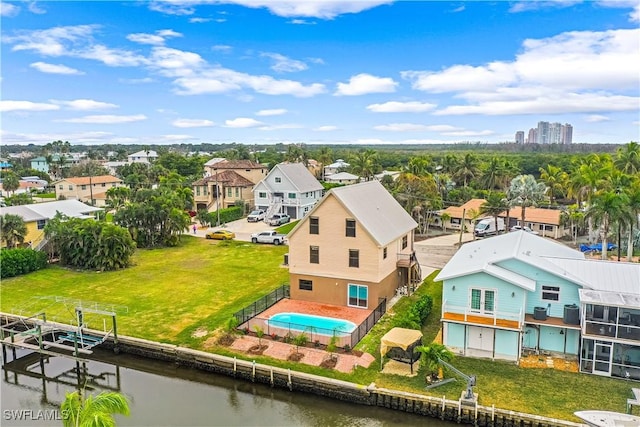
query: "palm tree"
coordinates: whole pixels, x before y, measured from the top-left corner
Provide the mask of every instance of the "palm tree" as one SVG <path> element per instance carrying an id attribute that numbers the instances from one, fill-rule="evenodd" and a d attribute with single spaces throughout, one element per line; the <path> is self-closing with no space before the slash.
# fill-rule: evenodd
<path id="1" fill-rule="evenodd" d="M 601 230 L 602 248 L 602 259 L 607 260 L 607 252 L 608 236 L 611 224 L 616 221 L 624 221 L 628 219 L 629 215 L 629 199 L 626 194 L 612 191 L 598 192 L 592 199 L 586 213 L 586 218 L 592 218 L 595 224 L 600 226 Z"/>
<path id="2" fill-rule="evenodd" d="M 481 181 L 483 188 L 484 188 L 490 191 L 494 189 L 500 185 L 506 172 L 504 165 L 504 159 L 500 157 L 492 157 L 486 165 L 482 173 Z"/>
<path id="3" fill-rule="evenodd" d="M 498 216 L 502 213 L 509 210 L 509 205 L 506 199 L 504 194 L 494 192 L 489 194 L 486 200 L 480 207 L 480 213 L 489 215 L 494 216 L 496 233 L 499 234 L 498 220 Z"/>
<path id="4" fill-rule="evenodd" d="M 541 181 L 545 183 L 549 197 L 550 206 L 554 204 L 555 196 L 560 195 L 565 196 L 566 194 L 565 190 L 567 187 L 569 177 L 567 173 L 560 168 L 549 164 L 546 169 L 544 168 L 539 168 Z"/>
<path id="5" fill-rule="evenodd" d="M 4 190 L 14 195 L 16 190 L 20 188 L 20 177 L 13 172 L 9 171 L 4 173 L 2 177 L 2 185 Z"/>
<path id="6" fill-rule="evenodd" d="M 636 179 L 635 183 L 630 186 L 627 190 L 628 199 L 631 216 L 629 223 L 628 230 L 627 259 L 631 263 L 634 249 L 634 227 L 638 227 L 638 219 L 640 215 L 640 179 Z"/>
<path id="7" fill-rule="evenodd" d="M 622 172 L 632 175 L 640 173 L 640 145 L 636 142 L 631 142 L 619 148 L 618 148 L 614 162 L 615 166 Z"/>
<path id="8" fill-rule="evenodd" d="M 432 343 L 426 346 L 419 346 L 414 349 L 422 354 L 422 357 L 429 374 L 428 378 L 432 378 L 437 375 L 441 361 L 449 362 L 453 359 L 454 355 L 447 347 L 442 344 L 436 343 Z"/>
<path id="9" fill-rule="evenodd" d="M 27 234 L 27 228 L 22 216 L 10 214 L 5 214 L 4 216 L 0 216 L 0 228 L 2 235 L 2 240 L 5 240 L 7 248 L 14 248 L 23 243 Z"/>
<path id="10" fill-rule="evenodd" d="M 430 166 L 432 162 L 431 158 L 428 156 L 420 156 L 416 157 L 411 157 L 408 162 L 407 167 L 408 172 L 415 175 L 425 175 L 429 170 Z"/>
<path id="11" fill-rule="evenodd" d="M 332 152 L 331 148 L 327 147 L 328 146 L 324 146 L 320 148 L 320 149 L 317 155 L 317 159 L 321 166 L 321 178 L 323 182 L 325 177 L 324 172 L 325 166 L 332 163 L 333 159 Z"/>
<path id="12" fill-rule="evenodd" d="M 526 207 L 532 206 L 536 206 L 538 202 L 544 199 L 546 191 L 546 186 L 542 183 L 538 183 L 532 175 L 519 175 L 512 180 L 510 186 L 507 196 L 510 201 L 517 205 L 521 206 L 521 225 L 525 227 L 525 213 Z"/>
<path id="13" fill-rule="evenodd" d="M 67 393 L 64 401 L 61 406 L 61 413 L 65 415 L 63 418 L 63 427 L 115 427 L 116 425 L 113 414 L 121 414 L 127 416 L 130 414 L 129 404 L 125 396 L 116 392 L 103 392 L 94 397 L 90 396 L 85 399 L 82 398 L 80 392 L 76 391 L 72 393 Z"/>
<path id="14" fill-rule="evenodd" d="M 477 176 L 478 176 L 480 172 L 478 159 L 475 154 L 470 153 L 466 153 L 461 162 L 458 166 L 458 169 L 454 173 L 454 177 L 458 180 L 463 182 L 463 186 L 466 187 L 469 182 Z"/>
<path id="15" fill-rule="evenodd" d="M 369 149 L 361 150 L 356 154 L 351 163 L 351 168 L 354 173 L 365 179 L 365 181 L 369 181 L 373 176 L 376 172 L 378 167 L 378 157 L 376 151 Z"/>

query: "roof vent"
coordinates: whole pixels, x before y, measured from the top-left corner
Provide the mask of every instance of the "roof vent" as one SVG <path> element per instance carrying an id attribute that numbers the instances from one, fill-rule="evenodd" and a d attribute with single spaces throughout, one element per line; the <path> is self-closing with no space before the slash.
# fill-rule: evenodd
<path id="1" fill-rule="evenodd" d="M 531 254 L 531 251 L 527 251 L 524 253 L 528 256 L 532 255 Z"/>

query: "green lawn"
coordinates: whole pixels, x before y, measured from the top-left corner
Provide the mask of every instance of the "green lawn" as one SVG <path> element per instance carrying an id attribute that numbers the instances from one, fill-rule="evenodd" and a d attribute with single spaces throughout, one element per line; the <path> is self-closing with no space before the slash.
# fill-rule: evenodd
<path id="1" fill-rule="evenodd" d="M 137 251 L 133 267 L 117 272 L 83 272 L 54 267 L 24 276 L 5 280 L 0 285 L 0 310 L 29 316 L 44 309 L 50 319 L 68 323 L 74 316 L 74 306 L 33 298 L 39 296 L 60 296 L 128 307 L 128 312 L 117 313 L 120 334 L 214 351 L 221 354 L 232 355 L 229 349 L 205 345 L 206 336 L 194 338 L 193 333 L 197 330 L 209 333 L 221 326 L 233 313 L 288 281 L 288 270 L 280 265 L 287 246 L 255 245 L 243 242 L 220 242 L 185 236 L 180 247 Z M 633 383 L 590 375 L 562 372 L 549 369 L 522 369 L 511 363 L 456 357 L 452 363 L 463 372 L 477 376 L 477 390 L 481 404 L 547 416 L 575 420 L 573 412 L 582 409 L 597 409 L 623 411 Z M 433 282 L 434 272 L 413 296 L 402 298 L 355 348 L 376 355 L 376 361 L 367 369 L 360 367 L 352 374 L 344 374 L 302 364 L 260 357 L 256 361 L 365 384 L 375 382 L 378 386 L 457 399 L 466 384 L 461 380 L 425 392 L 425 372 L 420 370 L 418 376 L 412 378 L 380 374 L 379 343 L 381 336 L 391 328 L 391 319 L 394 314 L 409 307 L 416 298 L 425 293 L 431 295 L 435 306 L 423 329 L 425 343 L 433 340 L 438 332 L 442 290 L 441 284 Z M 103 317 L 88 315 L 89 327 L 102 328 Z M 245 359 L 244 354 L 232 354 Z"/>
<path id="2" fill-rule="evenodd" d="M 268 245 L 254 245 L 243 242 L 221 242 L 185 236 L 180 247 L 151 250 L 138 250 L 134 258 L 135 265 L 127 269 L 113 272 L 83 272 L 54 267 L 27 275 L 2 281 L 0 307 L 3 311 L 30 315 L 44 309 L 50 319 L 66 322 L 73 318 L 74 307 L 33 298 L 39 296 L 61 296 L 106 304 L 114 304 L 127 307 L 129 312 L 118 312 L 118 333 L 177 344 L 187 344 L 199 349 L 202 340 L 192 338 L 192 332 L 201 327 L 210 331 L 220 326 L 236 311 L 288 281 L 288 270 L 279 266 L 288 248 Z M 93 320 L 89 317 L 90 327 L 103 327 L 102 318 Z"/>

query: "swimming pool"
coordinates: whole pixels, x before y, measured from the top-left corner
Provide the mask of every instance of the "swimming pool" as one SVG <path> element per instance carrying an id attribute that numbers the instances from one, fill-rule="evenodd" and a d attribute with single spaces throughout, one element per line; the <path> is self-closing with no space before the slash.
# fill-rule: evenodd
<path id="1" fill-rule="evenodd" d="M 269 326 L 276 327 L 286 328 L 299 331 L 305 331 L 311 329 L 315 333 L 326 335 L 332 335 L 335 333 L 338 335 L 349 335 L 358 326 L 352 322 L 346 320 L 298 313 L 279 313 L 270 317 L 268 321 Z"/>

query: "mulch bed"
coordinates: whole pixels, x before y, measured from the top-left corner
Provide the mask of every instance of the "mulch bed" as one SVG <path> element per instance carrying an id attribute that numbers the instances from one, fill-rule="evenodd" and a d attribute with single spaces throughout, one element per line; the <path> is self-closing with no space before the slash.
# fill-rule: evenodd
<path id="1" fill-rule="evenodd" d="M 337 357 L 330 357 L 325 359 L 324 359 L 320 365 L 319 366 L 326 369 L 333 369 L 336 367 L 337 363 Z"/>
<path id="2" fill-rule="evenodd" d="M 218 344 L 224 346 L 230 346 L 234 343 L 235 339 L 236 338 L 231 335 L 224 335 L 218 339 Z"/>
<path id="3" fill-rule="evenodd" d="M 255 345 L 251 347 L 250 347 L 247 352 L 251 354 L 258 355 L 260 355 L 270 346 L 266 345 Z"/>
<path id="4" fill-rule="evenodd" d="M 291 353 L 287 358 L 288 361 L 298 362 L 299 361 L 304 357 L 304 355 L 303 353 L 293 352 L 295 353 Z"/>

